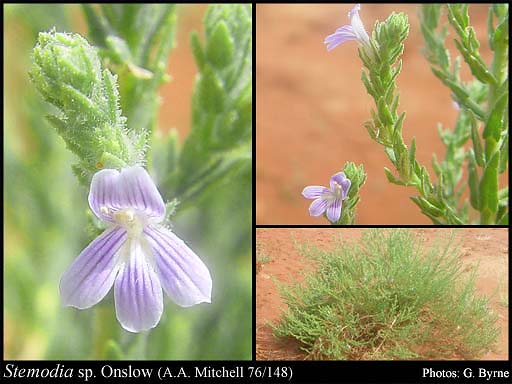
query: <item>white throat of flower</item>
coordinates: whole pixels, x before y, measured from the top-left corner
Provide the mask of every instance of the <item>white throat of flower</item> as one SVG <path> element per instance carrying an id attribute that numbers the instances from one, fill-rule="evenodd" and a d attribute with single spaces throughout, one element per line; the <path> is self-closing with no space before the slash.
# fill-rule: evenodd
<path id="1" fill-rule="evenodd" d="M 116 211 L 110 209 L 104 206 L 99 209 L 106 215 L 110 214 L 115 224 L 126 230 L 127 234 L 127 238 L 125 243 L 121 248 L 119 262 L 127 262 L 130 257 L 135 257 L 136 254 L 141 255 L 155 270 L 156 266 L 152 251 L 143 233 L 144 227 L 150 223 L 151 221 L 144 213 L 131 208 L 127 208 Z"/>
<path id="2" fill-rule="evenodd" d="M 342 194 L 342 186 L 336 182 L 334 182 L 334 189 L 333 193 L 338 199 Z"/>
<path id="3" fill-rule="evenodd" d="M 326 192 L 322 195 L 322 198 L 331 202 L 332 201 L 339 199 L 342 195 L 342 186 L 338 183 L 334 181 L 334 187 L 333 189 Z"/>
<path id="4" fill-rule="evenodd" d="M 112 218 L 116 224 L 120 226 L 126 230 L 129 238 L 139 238 L 141 235 L 145 225 L 145 221 L 144 217 L 131 208 L 128 208 L 117 211 L 112 212 Z M 106 206 L 102 206 L 100 209 L 102 213 L 106 214 L 106 215 L 110 213 L 110 211 Z"/>

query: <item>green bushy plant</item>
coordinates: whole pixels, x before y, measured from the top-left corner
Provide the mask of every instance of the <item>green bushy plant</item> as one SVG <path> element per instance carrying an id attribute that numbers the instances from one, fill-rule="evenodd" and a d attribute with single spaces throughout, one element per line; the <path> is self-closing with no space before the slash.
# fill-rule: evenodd
<path id="1" fill-rule="evenodd" d="M 305 281 L 287 286 L 277 282 L 280 293 L 288 307 L 279 323 L 273 325 L 274 335 L 280 338 L 290 337 L 297 340 L 312 359 L 357 360 L 476 358 L 486 352 L 497 338 L 499 332 L 495 326 L 496 316 L 489 308 L 487 298 L 474 295 L 475 269 L 468 277 L 462 276 L 459 249 L 453 232 L 447 237 L 440 236 L 428 247 L 422 237 L 407 229 L 372 229 L 363 233 L 362 239 L 358 243 L 336 242 L 332 250 L 325 251 L 313 246 L 297 244 L 297 248 L 303 256 L 311 260 L 317 267 L 305 273 Z"/>

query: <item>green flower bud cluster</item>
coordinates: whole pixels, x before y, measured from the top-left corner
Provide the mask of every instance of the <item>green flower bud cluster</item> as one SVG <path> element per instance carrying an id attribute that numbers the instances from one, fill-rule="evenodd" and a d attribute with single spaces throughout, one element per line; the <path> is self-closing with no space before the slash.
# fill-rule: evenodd
<path id="1" fill-rule="evenodd" d="M 146 138 L 143 134 L 133 134 L 126 129 L 126 119 L 120 110 L 116 76 L 106 69 L 102 69 L 97 50 L 78 34 L 59 33 L 52 31 L 39 34 L 38 41 L 33 51 L 33 63 L 30 73 L 32 81 L 45 100 L 56 107 L 56 113 L 47 117 L 65 141 L 68 148 L 78 156 L 79 162 L 72 167 L 83 184 L 87 185 L 95 172 L 102 168 L 120 168 L 143 162 Z"/>

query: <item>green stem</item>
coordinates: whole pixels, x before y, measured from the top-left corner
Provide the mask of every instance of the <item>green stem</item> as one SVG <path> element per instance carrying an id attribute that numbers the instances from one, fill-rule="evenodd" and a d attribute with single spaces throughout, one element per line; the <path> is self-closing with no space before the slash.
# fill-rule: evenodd
<path id="1" fill-rule="evenodd" d="M 506 64 L 508 60 L 508 47 L 498 46 L 496 49 L 491 68 L 491 70 L 496 79 L 496 84 L 490 84 L 489 89 L 489 98 L 488 111 L 490 112 L 494 106 L 498 95 L 497 91 L 505 79 L 506 71 Z"/>

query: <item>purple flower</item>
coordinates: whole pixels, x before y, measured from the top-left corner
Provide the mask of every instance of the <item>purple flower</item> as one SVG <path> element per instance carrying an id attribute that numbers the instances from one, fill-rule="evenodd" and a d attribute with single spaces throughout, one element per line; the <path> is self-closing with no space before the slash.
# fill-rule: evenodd
<path id="1" fill-rule="evenodd" d="M 327 50 L 330 51 L 340 44 L 352 40 L 357 40 L 360 44 L 367 45 L 369 44 L 369 37 L 359 16 L 359 11 L 361 8 L 360 4 L 357 4 L 348 14 L 350 21 L 351 25 L 345 25 L 337 29 L 334 33 L 330 35 L 325 38 L 324 42 L 327 46 Z"/>
<path id="2" fill-rule="evenodd" d="M 173 301 L 184 308 L 203 302 L 210 302 L 212 283 L 209 271 L 197 255 L 180 239 L 168 229 L 160 225 L 165 215 L 165 206 L 161 196 L 146 170 L 138 165 L 123 170 L 105 169 L 98 172 L 93 176 L 88 200 L 91 209 L 98 218 L 108 223 L 109 227 L 86 247 L 61 278 L 60 293 L 64 305 L 83 309 L 91 307 L 103 299 L 113 286 L 117 319 L 125 330 L 132 332 L 145 331 L 156 326 L 160 320 L 163 310 L 163 299 L 162 288 Z"/>
<path id="3" fill-rule="evenodd" d="M 309 210 L 311 216 L 320 216 L 325 212 L 328 219 L 332 224 L 336 222 L 341 218 L 342 205 L 342 201 L 346 199 L 348 195 L 348 191 L 351 185 L 351 181 L 347 178 L 343 172 L 339 172 L 331 177 L 330 184 L 330 189 L 322 186 L 308 186 L 303 190 L 302 195 L 306 198 L 311 199 L 315 199 L 311 204 Z"/>

